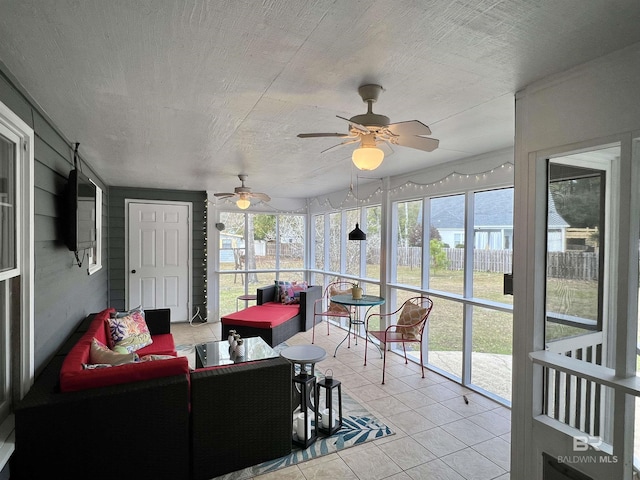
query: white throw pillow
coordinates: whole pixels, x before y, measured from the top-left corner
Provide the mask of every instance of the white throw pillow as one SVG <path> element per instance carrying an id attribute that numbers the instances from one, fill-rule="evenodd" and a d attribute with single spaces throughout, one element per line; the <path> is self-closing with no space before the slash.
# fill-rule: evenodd
<path id="1" fill-rule="evenodd" d="M 139 356 L 135 353 L 129 353 L 123 354 L 114 352 L 101 342 L 95 338 L 93 338 L 90 351 L 90 364 L 102 364 L 119 365 L 136 362 Z"/>

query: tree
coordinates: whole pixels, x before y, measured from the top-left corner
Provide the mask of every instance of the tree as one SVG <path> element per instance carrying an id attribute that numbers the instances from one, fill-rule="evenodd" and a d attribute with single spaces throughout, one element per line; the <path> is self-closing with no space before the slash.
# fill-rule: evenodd
<path id="1" fill-rule="evenodd" d="M 561 217 L 569 223 L 571 227 L 580 228 L 600 228 L 601 177 L 597 176 L 593 177 L 579 178 L 553 182 L 548 186 L 553 198 L 556 210 Z"/>
<path id="2" fill-rule="evenodd" d="M 442 241 L 435 239 L 430 239 L 430 251 L 431 265 L 436 269 L 445 269 L 448 265 L 448 261 L 446 252 L 444 250 L 444 244 Z"/>

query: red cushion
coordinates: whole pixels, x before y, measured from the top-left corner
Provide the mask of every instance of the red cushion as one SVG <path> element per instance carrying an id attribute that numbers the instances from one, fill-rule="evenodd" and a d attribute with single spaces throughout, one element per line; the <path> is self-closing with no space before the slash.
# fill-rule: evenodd
<path id="1" fill-rule="evenodd" d="M 108 319 L 111 312 L 115 312 L 115 309 L 110 308 L 104 310 L 96 315 L 85 333 L 72 348 L 66 356 L 61 368 L 60 377 L 62 387 L 66 374 L 82 370 L 82 364 L 90 363 L 89 358 L 91 343 L 94 337 L 103 343 L 107 344 Z"/>
<path id="2" fill-rule="evenodd" d="M 275 302 L 270 302 L 260 305 L 252 306 L 234 313 L 225 316 L 221 319 L 225 325 L 231 325 L 250 326 L 256 328 L 273 328 L 285 322 L 298 315 L 300 307 L 300 305 L 286 305 Z"/>
<path id="3" fill-rule="evenodd" d="M 104 368 L 85 370 L 84 369 L 65 375 L 64 380 L 61 376 L 60 388 L 61 392 L 67 392 L 134 382 L 176 375 L 189 375 L 188 357 L 177 357 L 171 359 L 132 363 Z"/>
<path id="4" fill-rule="evenodd" d="M 116 312 L 112 307 L 97 314 L 85 333 L 72 348 L 65 358 L 60 371 L 60 391 L 66 392 L 132 382 L 148 379 L 189 373 L 188 359 L 184 357 L 179 357 L 172 359 L 141 362 L 97 369 L 84 369 L 82 364 L 88 364 L 92 339 L 95 338 L 106 344 L 108 332 L 108 320 L 111 312 Z M 171 334 L 162 334 L 153 337 L 154 343 L 136 352 L 140 356 L 148 354 L 167 354 L 176 355 L 174 342 Z"/>
<path id="5" fill-rule="evenodd" d="M 148 354 L 165 355 L 171 355 L 176 356 L 177 354 L 175 347 L 173 336 L 170 334 L 161 334 L 152 336 L 153 343 L 138 350 L 136 352 L 139 356 L 150 355 Z"/>

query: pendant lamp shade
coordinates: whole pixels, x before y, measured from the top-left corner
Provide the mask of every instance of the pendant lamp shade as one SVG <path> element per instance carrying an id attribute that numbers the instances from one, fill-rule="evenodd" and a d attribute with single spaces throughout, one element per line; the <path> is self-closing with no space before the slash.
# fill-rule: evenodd
<path id="1" fill-rule="evenodd" d="M 351 240 L 358 241 L 362 241 L 366 240 L 366 233 L 361 230 L 360 231 L 359 225 L 357 222 L 356 225 L 354 229 L 348 234 L 348 239 Z"/>

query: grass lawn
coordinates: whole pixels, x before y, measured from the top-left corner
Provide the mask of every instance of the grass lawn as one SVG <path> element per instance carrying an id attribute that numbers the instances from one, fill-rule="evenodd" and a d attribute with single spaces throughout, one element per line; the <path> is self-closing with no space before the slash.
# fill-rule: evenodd
<path id="1" fill-rule="evenodd" d="M 512 351 L 512 315 L 487 308 L 473 307 L 473 331 L 472 336 L 473 352 L 479 352 L 511 355 Z M 463 304 L 456 301 L 434 298 L 434 307 L 429 322 L 429 349 L 440 351 L 462 351 L 462 326 Z M 564 281 L 554 283 L 550 278 L 548 300 L 549 308 L 557 312 L 569 314 L 569 307 L 572 315 L 592 319 L 595 311 L 594 304 L 597 298 L 596 282 Z M 473 272 L 474 297 L 512 305 L 513 299 L 512 295 L 503 295 L 503 277 L 502 273 Z M 245 293 L 244 275 L 236 274 L 220 274 L 220 316 L 236 311 L 236 298 Z M 431 272 L 430 288 L 448 292 L 462 293 L 463 279 L 463 271 L 436 270 Z M 581 329 L 550 323 L 547 328 L 547 339 L 563 338 L 584 333 Z M 398 276 L 404 283 L 418 287 L 420 282 L 421 269 L 405 267 L 398 267 Z M 271 284 L 275 278 L 275 273 L 251 274 L 247 292 L 253 295 L 257 287 Z M 289 280 L 303 280 L 303 272 L 281 272 L 279 278 Z M 371 264 L 367 269 L 367 273 L 374 276 L 380 267 Z M 414 294 L 399 291 L 398 297 L 400 302 Z M 266 261 L 264 268 L 272 267 L 273 261 Z M 288 268 L 286 263 L 282 263 L 281 268 Z M 244 308 L 244 302 L 240 302 L 239 308 Z M 258 269 L 263 268 L 258 261 Z"/>

